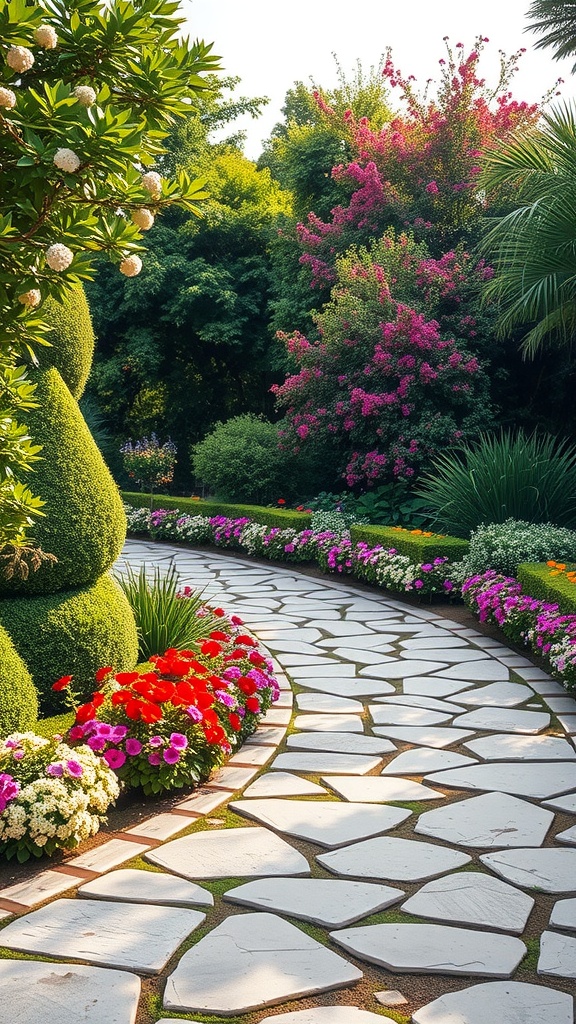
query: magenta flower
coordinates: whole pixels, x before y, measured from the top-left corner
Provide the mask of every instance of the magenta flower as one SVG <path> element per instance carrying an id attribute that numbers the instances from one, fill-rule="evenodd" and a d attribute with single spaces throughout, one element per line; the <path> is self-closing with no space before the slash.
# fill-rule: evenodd
<path id="1" fill-rule="evenodd" d="M 121 742 L 126 736 L 128 732 L 128 728 L 123 725 L 115 725 L 112 729 L 110 740 L 115 743 Z"/>
<path id="2" fill-rule="evenodd" d="M 164 744 L 164 740 L 160 735 L 156 735 L 149 738 L 149 745 L 154 748 L 160 747 Z"/>
<path id="3" fill-rule="evenodd" d="M 158 766 L 161 761 L 161 756 L 158 751 L 154 751 L 148 755 L 148 761 L 150 765 L 154 766 Z"/>
<path id="4" fill-rule="evenodd" d="M 20 785 L 12 776 L 7 773 L 0 773 L 0 814 L 4 811 L 9 801 L 16 797 L 20 789 Z"/>
<path id="5" fill-rule="evenodd" d="M 165 749 L 163 753 L 163 757 L 164 761 L 168 764 L 173 764 L 177 763 L 180 759 L 180 752 L 175 748 L 170 746 Z"/>
<path id="6" fill-rule="evenodd" d="M 131 756 L 136 756 L 141 753 L 142 749 L 142 743 L 135 738 L 129 738 L 126 740 L 125 747 L 126 753 Z"/>
<path id="7" fill-rule="evenodd" d="M 66 769 L 69 776 L 74 778 L 78 778 L 82 777 L 84 770 L 82 766 L 76 759 L 71 759 L 66 762 Z"/>
<path id="8" fill-rule="evenodd" d="M 103 755 L 104 759 L 110 768 L 115 770 L 122 767 L 126 760 L 126 755 L 122 751 L 115 749 L 109 749 Z"/>
<path id="9" fill-rule="evenodd" d="M 64 769 L 62 764 L 58 763 L 52 763 L 47 766 L 45 770 L 47 775 L 53 777 L 61 777 L 64 773 Z"/>
<path id="10" fill-rule="evenodd" d="M 178 750 L 185 750 L 188 745 L 188 739 L 184 734 L 173 732 L 170 736 L 170 742 L 172 746 Z"/>
<path id="11" fill-rule="evenodd" d="M 80 725 L 76 725 L 71 727 L 68 734 L 70 740 L 72 741 L 82 739 L 84 736 L 84 728 Z"/>

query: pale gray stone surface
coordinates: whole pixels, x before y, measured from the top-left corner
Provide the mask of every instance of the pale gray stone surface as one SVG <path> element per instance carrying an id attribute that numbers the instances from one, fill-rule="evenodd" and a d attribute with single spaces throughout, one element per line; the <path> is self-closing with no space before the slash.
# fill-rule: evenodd
<path id="1" fill-rule="evenodd" d="M 567 740 L 560 737 L 546 735 L 528 736 L 506 733 L 488 736 L 465 743 L 466 748 L 479 757 L 487 761 L 535 761 L 576 760 L 576 750 Z"/>
<path id="2" fill-rule="evenodd" d="M 550 809 L 561 811 L 565 813 L 576 814 L 576 793 L 572 793 L 549 801 L 545 801 L 545 806 L 552 808 Z"/>
<path id="3" fill-rule="evenodd" d="M 400 901 L 404 894 L 401 889 L 370 883 L 330 879 L 294 879 L 269 879 L 253 881 L 227 891 L 224 897 L 225 901 L 296 917 L 326 927 L 343 927 L 368 915 L 379 911 Z"/>
<path id="4" fill-rule="evenodd" d="M 522 935 L 535 900 L 523 892 L 492 876 L 478 872 L 467 871 L 453 873 L 429 882 L 403 904 L 401 909 L 407 913 L 448 923 L 482 927 Z"/>
<path id="5" fill-rule="evenodd" d="M 424 775 L 430 772 L 476 764 L 477 760 L 454 752 L 442 750 L 435 748 L 422 747 L 422 748 L 405 751 L 390 761 L 382 771 L 382 775 Z"/>
<path id="6" fill-rule="evenodd" d="M 168 907 L 86 900 L 59 899 L 52 903 L 19 918 L 7 925 L 2 934 L 2 944 L 10 949 L 64 959 L 76 959 L 96 965 L 134 971 L 145 974 L 158 974 L 183 940 L 204 921 L 206 915 L 194 910 Z"/>
<path id="7" fill-rule="evenodd" d="M 502 792 L 537 799 L 548 799 L 565 793 L 576 788 L 576 762 L 512 763 L 489 763 L 433 773 L 425 777 L 426 781 L 444 786 L 466 789 Z"/>
<path id="8" fill-rule="evenodd" d="M 255 798 L 320 795 L 324 795 L 326 791 L 318 785 L 302 777 L 285 772 L 278 772 L 264 774 L 254 781 L 243 793 L 244 798 Z"/>
<path id="9" fill-rule="evenodd" d="M 403 689 L 405 694 L 428 695 L 434 697 L 451 697 L 456 693 L 469 688 L 470 686 L 470 681 L 441 679 L 424 676 L 408 679 L 404 682 Z"/>
<path id="10" fill-rule="evenodd" d="M 381 703 L 384 705 L 393 704 L 433 711 L 451 715 L 461 714 L 463 710 L 461 706 L 450 702 L 446 699 L 440 699 L 430 696 L 397 693 L 392 696 L 380 697 L 376 698 L 376 703 Z"/>
<path id="11" fill-rule="evenodd" d="M 360 670 L 360 675 L 373 676 L 390 680 L 398 680 L 442 669 L 446 666 L 446 662 L 432 662 L 421 660 L 405 661 L 403 662 L 387 659 L 385 655 L 381 660 L 386 663 L 379 666 L 372 665 Z"/>
<path id="12" fill-rule="evenodd" d="M 421 659 L 425 661 L 433 662 L 438 661 L 461 664 L 478 662 L 487 658 L 487 655 L 483 652 L 474 648 L 437 648 L 410 650 L 404 650 L 399 654 L 403 658 L 409 660 Z"/>
<path id="13" fill-rule="evenodd" d="M 2 959 L 0 963 L 0 1024 L 80 1024 L 135 1024 L 141 985 L 139 977 L 128 972 L 81 965 Z"/>
<path id="14" fill-rule="evenodd" d="M 394 693 L 395 689 L 393 685 L 382 680 L 376 680 L 356 678 L 352 678 L 345 680 L 328 676 L 313 677 L 309 676 L 299 676 L 298 681 L 299 685 L 315 691 L 354 698 L 373 697 Z M 337 675 L 341 675 L 340 670 Z"/>
<path id="15" fill-rule="evenodd" d="M 260 1024 L 382 1024 L 382 1016 L 354 1007 L 345 1005 L 335 1006 L 325 1006 L 320 1006 L 267 1017 L 260 1021 Z"/>
<path id="16" fill-rule="evenodd" d="M 517 938 L 506 935 L 433 924 L 375 924 L 330 932 L 330 937 L 350 953 L 394 972 L 407 973 L 503 977 L 510 977 L 526 952 L 526 945 Z"/>
<path id="17" fill-rule="evenodd" d="M 310 713 L 306 714 L 298 714 L 294 720 L 294 728 L 305 731 L 339 732 L 362 733 L 364 729 L 363 722 L 359 715 L 354 715 L 327 713 Z"/>
<path id="18" fill-rule="evenodd" d="M 212 894 L 206 889 L 189 881 L 167 874 L 145 870 L 127 869 L 119 869 L 81 885 L 78 891 L 80 895 L 98 899 L 169 905 L 212 906 L 214 902 Z"/>
<path id="19" fill-rule="evenodd" d="M 556 841 L 570 845 L 576 845 L 576 825 L 562 832 L 561 832 L 556 835 Z"/>
<path id="20" fill-rule="evenodd" d="M 381 1005 L 389 1007 L 394 1007 L 406 1005 L 409 1001 L 398 990 L 386 990 L 379 992 L 375 992 L 374 996 Z"/>
<path id="21" fill-rule="evenodd" d="M 456 727 L 487 731 L 529 734 L 536 734 L 549 727 L 550 721 L 550 716 L 543 712 L 493 708 L 479 708 L 461 715 L 453 720 Z"/>
<path id="22" fill-rule="evenodd" d="M 239 800 L 230 804 L 230 809 L 234 812 L 257 821 L 280 832 L 330 848 L 370 837 L 390 830 L 410 816 L 411 812 L 403 809 L 387 807 L 377 807 L 363 803 L 346 803 L 331 801 L 282 800 L 274 798 L 261 800 Z"/>
<path id="23" fill-rule="evenodd" d="M 353 733 L 342 733 L 306 732 L 292 734 L 287 741 L 287 747 L 293 749 L 323 751 L 360 754 L 384 754 L 393 752 L 397 749 L 391 741 L 381 738 Z"/>
<path id="24" fill-rule="evenodd" d="M 381 736 L 400 742 L 440 749 L 453 745 L 459 744 L 474 734 L 474 730 L 439 727 L 407 727 L 377 726 L 372 730 L 376 735 Z"/>
<path id="25" fill-rule="evenodd" d="M 334 790 L 346 800 L 371 803 L 444 800 L 444 794 L 431 788 L 414 781 L 397 777 L 380 775 L 357 778 L 331 776 L 323 780 Z"/>
<path id="26" fill-rule="evenodd" d="M 480 796 L 455 802 L 420 815 L 414 830 L 418 833 L 440 839 L 445 842 L 473 848 L 488 848 L 541 846 L 554 819 L 552 812 L 505 793 L 491 792 Z"/>
<path id="27" fill-rule="evenodd" d="M 228 1016 L 349 985 L 362 978 L 362 972 L 291 924 L 273 914 L 255 913 L 229 917 L 186 953 L 166 983 L 163 1005 L 166 1009 Z"/>
<path id="28" fill-rule="evenodd" d="M 291 771 L 315 774 L 332 773 L 339 774 L 364 775 L 381 765 L 381 758 L 361 755 L 313 752 L 292 752 L 279 755 L 270 767 Z"/>
<path id="29" fill-rule="evenodd" d="M 234 877 L 293 875 L 308 875 L 310 871 L 308 863 L 300 853 L 271 831 L 260 827 L 247 827 L 196 833 L 170 842 L 149 853 L 146 859 L 159 866 L 189 879 L 210 879 Z"/>
<path id="30" fill-rule="evenodd" d="M 506 880 L 516 885 L 529 889 L 538 889 L 550 893 L 569 893 L 576 892 L 576 850 L 566 849 L 546 848 L 544 849 L 523 849 L 497 852 L 481 855 L 480 860 L 491 870 Z"/>
<path id="31" fill-rule="evenodd" d="M 460 693 L 454 699 L 456 703 L 460 703 L 469 706 L 490 706 L 503 708 L 508 707 L 515 707 L 532 698 L 532 692 L 528 686 L 510 682 L 497 682 Z"/>
<path id="32" fill-rule="evenodd" d="M 307 712 L 325 712 L 335 714 L 361 714 L 363 711 L 363 704 L 359 701 L 335 695 L 315 693 L 299 693 L 296 698 L 296 703 L 299 710 Z"/>
<path id="33" fill-rule="evenodd" d="M 460 648 L 469 646 L 466 638 L 453 636 L 447 631 L 434 630 L 432 626 L 430 629 L 424 631 L 425 635 L 421 635 L 417 637 L 402 641 L 400 645 L 403 649 L 408 650 L 430 649 L 430 648 L 442 650 L 449 648 Z"/>
<path id="34" fill-rule="evenodd" d="M 576 931 L 576 898 L 557 900 L 554 906 L 550 918 L 550 925 L 555 928 L 572 930 Z"/>
<path id="35" fill-rule="evenodd" d="M 505 681 L 509 680 L 509 670 L 497 661 L 491 659 L 479 662 L 473 662 L 467 665 L 462 663 L 457 665 L 453 665 L 438 672 L 436 677 L 440 678 L 468 680 L 472 682 Z"/>
<path id="36" fill-rule="evenodd" d="M 542 933 L 540 945 L 540 955 L 537 969 L 538 975 L 548 975 L 570 979 L 576 979 L 576 937 L 564 935 L 557 932 L 546 931 Z"/>
<path id="37" fill-rule="evenodd" d="M 437 726 L 447 722 L 453 717 L 449 714 L 398 704 L 372 704 L 368 707 L 373 720 L 376 725 L 389 725 L 405 727 L 420 727 Z"/>
<path id="38" fill-rule="evenodd" d="M 345 877 L 380 879 L 404 882 L 417 882 L 434 878 L 460 867 L 470 862 L 471 858 L 460 851 L 452 850 L 433 844 L 389 837 L 378 837 L 318 856 L 317 861 L 334 874 Z"/>
<path id="39" fill-rule="evenodd" d="M 517 982 L 488 982 L 443 995 L 415 1012 L 412 1018 L 413 1024 L 496 1024 L 567 1024 L 573 1024 L 573 998 L 568 994 L 541 986 Z"/>

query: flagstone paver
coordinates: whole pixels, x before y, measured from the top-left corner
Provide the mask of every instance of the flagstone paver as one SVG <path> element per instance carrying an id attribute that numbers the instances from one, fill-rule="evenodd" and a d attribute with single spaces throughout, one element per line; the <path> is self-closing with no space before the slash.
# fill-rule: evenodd
<path id="1" fill-rule="evenodd" d="M 453 873 L 429 882 L 403 904 L 401 910 L 414 915 L 453 924 L 469 925 L 522 934 L 534 905 L 534 899 L 518 889 L 491 876 L 479 872 L 467 871 Z"/>
<path id="2" fill-rule="evenodd" d="M 372 704 L 368 707 L 373 720 L 376 725 L 388 725 L 414 727 L 432 726 L 441 725 L 449 721 L 452 716 L 450 714 L 398 704 Z"/>
<path id="3" fill-rule="evenodd" d="M 262 775 L 251 784 L 243 793 L 244 798 L 253 798 L 326 795 L 326 790 L 307 779 L 290 773 L 277 771 Z"/>
<path id="4" fill-rule="evenodd" d="M 541 732 L 550 725 L 550 715 L 542 712 L 518 710 L 493 707 L 488 707 L 474 710 L 463 714 L 454 719 L 454 726 L 461 728 L 469 728 L 477 730 L 481 730 L 527 734 L 536 734 Z"/>
<path id="5" fill-rule="evenodd" d="M 451 850 L 438 845 L 390 837 L 380 837 L 360 842 L 317 857 L 317 861 L 331 872 L 341 877 L 381 879 L 404 882 L 420 882 L 437 877 L 470 862 L 471 858 L 461 851 Z"/>
<path id="6" fill-rule="evenodd" d="M 419 1009 L 412 1017 L 413 1024 L 493 1024 L 503 1024 L 573 1024 L 573 999 L 571 995 L 541 986 L 517 982 L 493 982 L 472 986 L 457 992 L 448 993 Z"/>
<path id="7" fill-rule="evenodd" d="M 372 730 L 376 735 L 386 737 L 396 741 L 429 747 L 442 748 L 460 743 L 474 735 L 474 731 L 461 729 L 440 727 L 407 727 L 377 726 Z"/>
<path id="8" fill-rule="evenodd" d="M 467 742 L 464 745 L 468 750 L 482 759 L 489 761 L 535 761 L 576 760 L 576 750 L 567 740 L 560 737 L 544 735 L 532 736 L 525 736 L 507 733 L 505 734 L 496 734 Z"/>
<path id="9" fill-rule="evenodd" d="M 576 851 L 556 848 L 547 848 L 543 849 L 522 849 L 481 855 L 480 859 L 484 864 L 501 877 L 517 885 L 530 889 L 537 889 L 550 893 L 569 893 L 576 892 Z"/>
<path id="10" fill-rule="evenodd" d="M 319 1006 L 317 1007 L 267 1017 L 261 1020 L 259 1024 L 382 1024 L 382 1016 L 350 1006 Z"/>
<path id="11" fill-rule="evenodd" d="M 556 928 L 572 930 L 576 931 L 576 898 L 557 900 L 554 906 L 550 918 L 550 926 Z"/>
<path id="12" fill-rule="evenodd" d="M 475 759 L 449 751 L 423 747 L 406 751 L 400 754 L 387 764 L 382 773 L 386 775 L 424 775 L 433 771 L 439 771 L 445 769 L 454 768 L 477 763 Z"/>
<path id="13" fill-rule="evenodd" d="M 272 768 L 286 769 L 290 771 L 319 774 L 327 773 L 358 775 L 364 775 L 381 765 L 381 758 L 360 755 L 316 752 L 292 752 L 279 755 L 272 764 Z"/>
<path id="14" fill-rule="evenodd" d="M 196 884 L 170 874 L 130 869 L 119 869 L 79 886 L 79 895 L 97 899 L 162 905 L 203 906 L 212 906 L 214 902 L 213 895 L 206 889 Z"/>
<path id="15" fill-rule="evenodd" d="M 170 842 L 147 854 L 147 859 L 159 866 L 189 879 L 214 879 L 219 878 L 288 875 L 309 875 L 310 869 L 305 858 L 286 842 L 265 828 L 252 827 L 196 833 Z"/>
<path id="16" fill-rule="evenodd" d="M 415 801 L 444 800 L 444 794 L 431 788 L 409 779 L 405 779 L 392 776 L 387 777 L 381 776 L 357 778 L 330 776 L 322 780 L 346 800 L 355 801 L 360 800 L 371 803 L 378 803 L 394 801 Z"/>
<path id="17" fill-rule="evenodd" d="M 321 732 L 313 733 L 297 733 L 288 737 L 287 744 L 288 749 L 324 751 L 347 753 L 380 755 L 395 752 L 396 748 L 393 743 L 383 738 L 353 733 Z"/>
<path id="18" fill-rule="evenodd" d="M 576 979 L 576 937 L 545 930 L 541 937 L 540 954 L 537 970 L 539 975 L 550 975 L 565 978 Z"/>
<path id="19" fill-rule="evenodd" d="M 258 800 L 240 800 L 230 803 L 230 809 L 234 812 L 257 821 L 277 831 L 330 848 L 367 838 L 391 830 L 409 817 L 411 812 L 403 809 L 388 807 L 380 807 L 365 803 L 351 803 L 272 799 Z"/>
<path id="20" fill-rule="evenodd" d="M 433 784 L 464 789 L 495 791 L 539 799 L 548 799 L 576 789 L 576 762 L 532 763 L 528 762 L 518 763 L 490 763 L 431 773 L 424 778 Z"/>
<path id="21" fill-rule="evenodd" d="M 126 971 L 112 970 L 81 965 L 2 959 L 0 963 L 0 992 L 1 996 L 0 1017 L 1 1024 L 80 1024 L 132 1024 L 136 1017 L 141 985 L 139 977 Z"/>
<path id="22" fill-rule="evenodd" d="M 541 846 L 555 817 L 552 812 L 505 793 L 492 792 L 453 803 L 421 814 L 415 827 L 415 832 L 460 846 L 475 848 Z"/>
<path id="23" fill-rule="evenodd" d="M 227 891 L 224 897 L 225 901 L 296 917 L 328 928 L 343 927 L 370 914 L 375 913 L 399 902 L 404 896 L 403 891 L 397 888 L 371 883 L 331 879 L 284 879 L 257 880 Z"/>

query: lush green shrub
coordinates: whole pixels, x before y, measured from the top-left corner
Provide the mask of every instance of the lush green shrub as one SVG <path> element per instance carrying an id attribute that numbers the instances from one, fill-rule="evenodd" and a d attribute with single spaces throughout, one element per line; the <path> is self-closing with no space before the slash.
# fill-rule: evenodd
<path id="1" fill-rule="evenodd" d="M 104 575 L 93 584 L 79 589 L 33 597 L 15 597 L 0 601 L 0 621 L 7 631 L 18 653 L 26 664 L 38 689 L 42 714 L 61 710 L 61 702 L 51 690 L 51 685 L 63 675 L 72 674 L 76 691 L 89 693 L 94 687 L 94 673 L 103 666 L 111 665 L 119 670 L 133 668 L 138 659 L 138 644 L 133 615 L 129 604 L 117 583 L 109 575 Z"/>
<path id="2" fill-rule="evenodd" d="M 33 438 L 43 445 L 42 461 L 37 463 L 34 474 L 34 486 L 46 503 L 44 509 L 46 516 L 37 523 L 35 534 L 43 549 L 56 555 L 58 563 L 31 574 L 27 581 L 3 581 L 0 585 L 2 593 L 47 593 L 91 583 L 111 567 L 121 551 L 125 537 L 126 521 L 119 491 L 95 444 L 75 402 L 57 370 L 51 369 L 35 375 L 38 385 L 36 396 L 40 407 L 27 413 L 27 422 Z"/>
<path id="3" fill-rule="evenodd" d="M 426 563 L 432 559 L 446 557 L 453 561 L 462 560 L 468 551 L 468 543 L 458 537 L 435 534 L 426 535 L 420 530 L 411 531 L 400 528 L 355 524 L 350 529 L 352 543 L 365 542 L 371 547 L 379 545 L 389 548 L 394 548 L 401 554 L 408 556 L 413 563 Z"/>
<path id="4" fill-rule="evenodd" d="M 42 306 L 42 315 L 54 327 L 47 337 L 50 347 L 41 347 L 36 351 L 41 368 L 55 367 L 58 371 L 75 399 L 79 399 L 83 393 L 90 372 L 94 349 L 94 335 L 89 307 L 83 289 L 79 287 L 65 294 L 61 301 L 49 297 Z"/>
<path id="5" fill-rule="evenodd" d="M 264 503 L 283 497 L 286 486 L 286 466 L 287 458 L 279 449 L 278 429 L 275 425 L 253 414 L 245 414 L 217 424 L 212 432 L 193 447 L 192 460 L 195 475 L 219 497 L 234 501 Z"/>
<path id="6" fill-rule="evenodd" d="M 200 499 L 160 495 L 154 497 L 154 507 L 163 509 L 176 510 L 191 516 L 204 516 L 208 517 L 223 516 L 230 518 L 248 518 L 263 525 L 285 528 L 305 529 L 310 523 L 310 515 L 302 512 L 253 505 L 235 504 Z M 150 495 L 137 492 L 121 492 L 121 496 L 127 504 L 134 508 L 139 508 L 150 505 Z"/>
<path id="7" fill-rule="evenodd" d="M 433 469 L 416 491 L 426 502 L 435 526 L 461 537 L 467 537 L 483 523 L 501 523 L 511 518 L 539 523 L 551 523 L 572 528 L 576 527 L 576 447 L 544 434 L 503 431 L 494 435 L 482 435 L 477 443 L 463 445 L 459 451 L 446 453 L 436 458 Z"/>
<path id="8" fill-rule="evenodd" d="M 30 674 L 24 662 L 17 652 L 7 632 L 0 625 L 0 736 L 15 731 L 25 731 L 35 724 L 37 716 L 38 702 L 36 690 Z"/>
<path id="9" fill-rule="evenodd" d="M 539 600 L 558 605 L 560 610 L 566 614 L 576 614 L 576 585 L 566 578 L 565 574 L 553 575 L 550 567 L 544 563 L 525 563 L 519 565 L 516 574 L 524 593 Z M 576 564 L 566 566 L 569 569 L 576 570 Z"/>
<path id="10" fill-rule="evenodd" d="M 542 562 L 552 559 L 564 561 L 576 560 L 576 531 L 556 527 L 551 524 L 537 524 L 512 519 L 508 519 L 503 523 L 483 525 L 473 532 L 470 538 L 470 547 L 465 559 L 467 569 L 470 576 L 492 569 L 515 577 L 520 562 Z"/>

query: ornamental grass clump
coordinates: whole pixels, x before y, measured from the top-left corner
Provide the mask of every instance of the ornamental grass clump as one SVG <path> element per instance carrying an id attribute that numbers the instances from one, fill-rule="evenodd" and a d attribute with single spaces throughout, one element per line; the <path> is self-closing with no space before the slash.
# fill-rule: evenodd
<path id="1" fill-rule="evenodd" d="M 118 780 L 108 764 L 84 743 L 76 744 L 73 749 L 58 735 L 49 740 L 29 732 L 12 734 L 0 742 L 0 855 L 23 862 L 33 856 L 52 855 L 58 850 L 69 850 L 98 832 L 109 806 L 114 803 L 120 792 Z"/>

